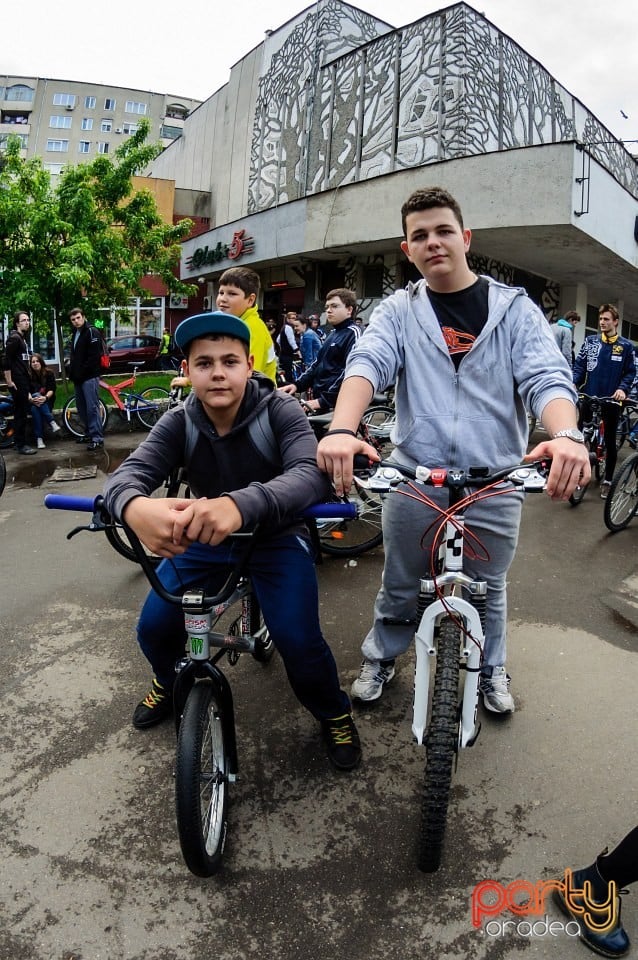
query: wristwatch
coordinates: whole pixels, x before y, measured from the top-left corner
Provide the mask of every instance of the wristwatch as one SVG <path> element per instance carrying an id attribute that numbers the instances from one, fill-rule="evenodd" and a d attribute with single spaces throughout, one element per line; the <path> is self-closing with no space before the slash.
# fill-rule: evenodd
<path id="1" fill-rule="evenodd" d="M 566 428 L 558 431 L 554 433 L 552 439 L 560 438 L 564 437 L 581 444 L 585 443 L 583 433 L 579 430 L 575 428 Z"/>

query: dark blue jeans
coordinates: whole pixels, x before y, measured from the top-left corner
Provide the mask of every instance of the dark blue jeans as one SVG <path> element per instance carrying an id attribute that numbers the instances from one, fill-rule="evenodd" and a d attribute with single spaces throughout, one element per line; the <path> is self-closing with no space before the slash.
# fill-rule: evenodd
<path id="1" fill-rule="evenodd" d="M 300 702 L 319 720 L 342 715 L 350 710 L 349 698 L 340 688 L 334 657 L 322 634 L 319 621 L 317 581 L 310 546 L 303 538 L 290 535 L 268 541 L 254 550 L 248 565 L 252 584 L 272 639 L 283 660 L 292 689 Z M 138 622 L 138 641 L 159 682 L 170 690 L 174 682 L 176 662 L 184 655 L 185 643 L 184 619 L 181 607 L 165 602 L 151 590 L 146 599 Z M 195 543 L 181 556 L 161 562 L 157 574 L 168 592 L 180 595 L 186 587 L 200 587 L 213 595 L 225 580 L 229 566 L 242 548 L 232 543 L 216 547 Z"/>

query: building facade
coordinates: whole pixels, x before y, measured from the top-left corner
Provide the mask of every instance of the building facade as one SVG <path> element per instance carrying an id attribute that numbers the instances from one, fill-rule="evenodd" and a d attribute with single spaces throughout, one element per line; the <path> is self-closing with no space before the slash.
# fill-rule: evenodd
<path id="1" fill-rule="evenodd" d="M 4 75 L 0 77 L 0 150 L 9 135 L 18 135 L 22 142 L 22 156 L 27 157 L 39 156 L 52 175 L 58 174 L 65 164 L 77 164 L 101 154 L 113 153 L 122 140 L 136 132 L 141 117 L 147 117 L 151 124 L 151 138 L 160 139 L 165 146 L 181 135 L 185 121 L 200 102 L 187 97 L 74 81 Z"/>
<path id="2" fill-rule="evenodd" d="M 183 134 L 153 162 L 150 174 L 176 181 L 176 207 L 186 216 L 191 198 L 197 197 L 199 215 L 210 217 L 210 231 L 183 243 L 181 277 L 197 281 L 202 295 L 189 303 L 189 309 L 212 304 L 218 276 L 236 262 L 255 268 L 263 280 L 263 312 L 274 315 L 292 307 L 315 313 L 330 287 L 345 285 L 357 290 L 363 314 L 411 277 L 411 268 L 399 250 L 401 204 L 414 188 L 437 183 L 458 197 L 472 233 L 472 268 L 524 286 L 550 318 L 575 308 L 594 325 L 599 302 L 617 302 L 627 334 L 638 340 L 638 167 L 634 158 L 575 97 L 514 41 L 466 3 L 456 3 L 398 30 L 339 0 L 319 0 L 267 37 L 232 68 L 229 81 L 184 121 Z"/>

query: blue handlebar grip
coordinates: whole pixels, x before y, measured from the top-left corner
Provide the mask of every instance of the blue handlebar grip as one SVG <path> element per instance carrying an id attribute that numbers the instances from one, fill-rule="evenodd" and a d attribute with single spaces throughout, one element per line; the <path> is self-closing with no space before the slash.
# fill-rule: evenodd
<path id="1" fill-rule="evenodd" d="M 306 518 L 323 519 L 355 519 L 357 515 L 357 509 L 356 504 L 349 502 L 340 502 L 336 503 L 318 503 L 311 506 L 304 510 L 302 516 Z"/>
<path id="2" fill-rule="evenodd" d="M 88 512 L 95 512 L 97 497 L 89 497 L 60 494 L 46 494 L 44 501 L 45 507 L 52 509 Z"/>

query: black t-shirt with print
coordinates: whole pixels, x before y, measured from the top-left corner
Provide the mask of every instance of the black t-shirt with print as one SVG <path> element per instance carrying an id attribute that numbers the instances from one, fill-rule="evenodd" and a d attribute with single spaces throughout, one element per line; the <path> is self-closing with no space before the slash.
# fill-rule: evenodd
<path id="1" fill-rule="evenodd" d="M 427 293 L 447 344 L 451 358 L 457 370 L 463 357 L 471 348 L 474 342 L 481 332 L 488 318 L 488 299 L 489 283 L 487 279 L 480 277 L 472 285 L 463 290 L 450 293 L 439 293 L 427 288 Z"/>

